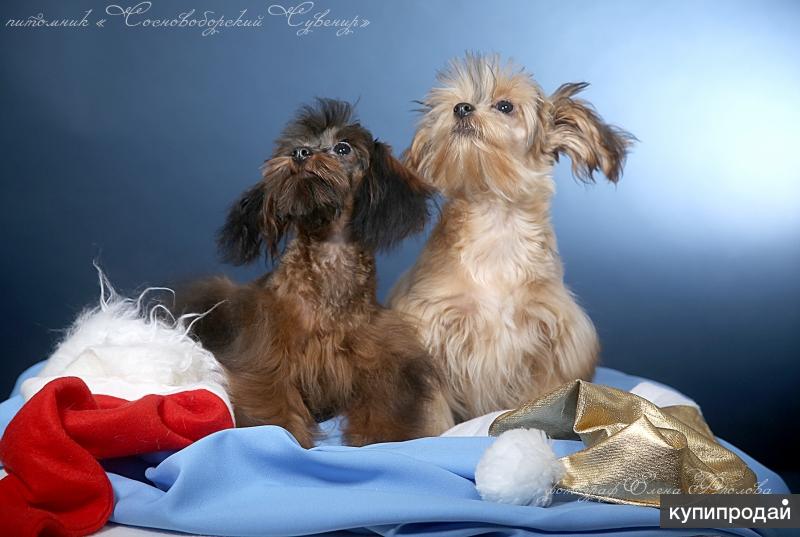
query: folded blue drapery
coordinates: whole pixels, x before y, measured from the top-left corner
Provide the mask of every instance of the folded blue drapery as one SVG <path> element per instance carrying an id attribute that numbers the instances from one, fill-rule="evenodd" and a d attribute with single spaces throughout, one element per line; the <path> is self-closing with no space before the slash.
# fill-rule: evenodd
<path id="1" fill-rule="evenodd" d="M 271 426 L 217 432 L 174 454 L 154 454 L 143 459 L 118 460 L 105 463 L 117 500 L 111 520 L 120 524 L 226 536 L 296 535 L 348 530 L 364 534 L 460 536 L 479 535 L 531 535 L 544 534 L 573 535 L 602 534 L 649 535 L 658 528 L 659 510 L 651 508 L 584 501 L 560 494 L 547 508 L 504 505 L 481 501 L 473 483 L 476 463 L 494 439 L 485 437 L 441 437 L 355 448 L 332 445 L 338 441 L 336 421 L 323 424 L 330 434 L 326 444 L 310 450 L 302 449 L 284 429 Z M 776 493 L 789 493 L 779 476 L 729 444 L 721 442 L 744 459 L 757 474 L 762 487 Z M 644 380 L 601 367 L 594 381 L 627 390 Z M 23 401 L 14 395 L 0 406 L 0 428 L 4 428 Z M 554 449 L 559 456 L 584 448 L 580 441 L 553 441 Z M 715 530 L 715 534 L 758 535 L 754 530 Z M 698 530 L 670 530 L 672 535 L 695 535 Z"/>

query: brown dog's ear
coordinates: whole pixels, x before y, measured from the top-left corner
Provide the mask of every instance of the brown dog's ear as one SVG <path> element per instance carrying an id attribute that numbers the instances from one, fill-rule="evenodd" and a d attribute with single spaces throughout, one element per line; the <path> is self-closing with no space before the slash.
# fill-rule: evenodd
<path id="1" fill-rule="evenodd" d="M 612 182 L 616 183 L 621 176 L 628 149 L 636 139 L 630 133 L 604 122 L 588 102 L 572 97 L 587 87 L 588 82 L 563 84 L 550 98 L 552 121 L 547 137 L 548 150 L 557 161 L 560 153 L 564 153 L 571 158 L 573 174 L 579 179 L 586 182 L 594 182 L 593 172 L 600 170 Z"/>
<path id="2" fill-rule="evenodd" d="M 388 249 L 411 233 L 422 231 L 429 216 L 427 202 L 432 192 L 417 175 L 394 157 L 389 146 L 376 140 L 371 148 L 369 167 L 363 179 L 355 198 L 351 228 L 355 238 L 371 249 Z"/>
<path id="3" fill-rule="evenodd" d="M 217 240 L 218 248 L 222 258 L 226 262 L 236 265 L 240 265 L 252 262 L 261 255 L 262 247 L 266 247 L 267 254 L 273 257 L 277 256 L 278 246 L 286 231 L 286 222 L 277 215 L 274 200 L 268 198 L 262 183 L 258 183 L 245 192 L 231 207 L 224 225 L 219 232 Z"/>

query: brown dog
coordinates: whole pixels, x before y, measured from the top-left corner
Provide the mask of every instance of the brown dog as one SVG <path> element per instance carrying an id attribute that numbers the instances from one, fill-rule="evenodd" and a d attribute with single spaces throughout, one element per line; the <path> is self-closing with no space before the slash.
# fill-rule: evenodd
<path id="1" fill-rule="evenodd" d="M 278 140 L 273 157 L 264 164 L 263 180 L 247 191 L 232 208 L 218 242 L 225 259 L 239 265 L 259 258 L 263 250 L 281 262 L 274 271 L 243 287 L 223 277 L 199 283 L 184 297 L 179 297 L 179 310 L 205 311 L 219 304 L 195 325 L 195 333 L 226 368 L 238 426 L 273 424 L 287 428 L 304 447 L 313 446 L 318 421 L 342 413 L 346 418 L 344 440 L 351 445 L 404 440 L 430 434 L 425 410 L 439 379 L 429 355 L 417 340 L 415 328 L 395 313 L 380 306 L 376 299 L 375 249 L 388 248 L 407 235 L 422 230 L 428 214 L 426 202 L 430 192 L 416 176 L 393 157 L 390 150 L 353 119 L 349 103 L 321 99 L 316 107 L 304 107 Z M 294 236 L 279 256 L 280 243 L 290 233 Z"/>

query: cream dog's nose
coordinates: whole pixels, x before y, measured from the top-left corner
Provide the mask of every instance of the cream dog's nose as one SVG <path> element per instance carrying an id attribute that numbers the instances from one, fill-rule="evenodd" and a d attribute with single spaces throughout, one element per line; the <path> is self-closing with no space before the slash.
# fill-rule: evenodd
<path id="1" fill-rule="evenodd" d="M 474 107 L 469 103 L 463 102 L 457 104 L 454 108 L 454 114 L 462 119 L 470 114 L 474 111 Z"/>

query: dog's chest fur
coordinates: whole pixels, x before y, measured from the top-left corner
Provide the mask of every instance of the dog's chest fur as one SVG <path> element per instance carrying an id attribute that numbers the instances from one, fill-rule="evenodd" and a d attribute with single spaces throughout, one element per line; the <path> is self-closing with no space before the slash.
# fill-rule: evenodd
<path id="1" fill-rule="evenodd" d="M 282 341 L 276 347 L 287 353 L 284 371 L 299 388 L 311 411 L 322 416 L 334 412 L 351 397 L 353 389 L 353 369 L 360 357 L 357 348 L 359 331 L 370 322 L 378 307 L 374 298 L 375 276 L 374 257 L 351 243 L 333 242 L 295 244 L 284 256 L 281 265 L 272 275 L 267 283 L 277 307 L 269 305 L 271 329 Z"/>
<path id="2" fill-rule="evenodd" d="M 453 226 L 445 225 L 445 233 L 452 234 L 454 239 L 454 251 L 458 257 L 459 266 L 474 284 L 475 291 L 484 299 L 496 299 L 504 302 L 515 297 L 513 291 L 521 286 L 536 280 L 543 281 L 561 278 L 561 265 L 557 255 L 555 238 L 546 215 L 547 202 L 533 202 L 515 207 L 501 202 L 486 202 L 458 208 L 462 222 L 455 222 Z"/>
<path id="3" fill-rule="evenodd" d="M 515 206 L 496 200 L 479 203 L 453 200 L 444 207 L 442 218 L 416 268 L 398 288 L 392 306 L 421 317 L 420 330 L 431 352 L 443 363 L 450 386 L 450 404 L 458 419 L 465 419 L 491 411 L 514 407 L 542 386 L 552 382 L 554 366 L 552 356 L 553 340 L 562 329 L 564 303 L 574 306 L 562 282 L 562 268 L 548 214 L 548 198 Z"/>

